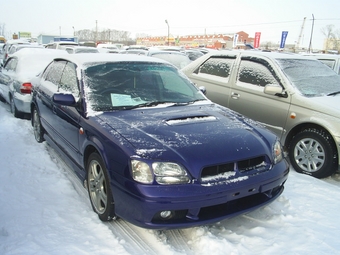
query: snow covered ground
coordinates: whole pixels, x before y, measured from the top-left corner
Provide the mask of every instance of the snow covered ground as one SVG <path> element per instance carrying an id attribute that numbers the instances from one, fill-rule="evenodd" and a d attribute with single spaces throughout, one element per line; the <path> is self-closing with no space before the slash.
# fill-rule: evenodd
<path id="1" fill-rule="evenodd" d="M 326 254 L 340 254 L 340 202 L 340 173 L 328 178 L 320 180 L 291 171 L 283 194 L 271 204 L 254 212 L 212 225 L 179 230 L 163 231 L 148 230 L 135 227 L 121 220 L 103 224 L 92 210 L 85 190 L 53 151 L 46 143 L 40 144 L 36 143 L 28 120 L 14 118 L 9 112 L 9 107 L 0 102 L 0 255 L 32 254 L 37 255 L 84 255 L 89 254 L 104 255 L 179 254 L 249 255 L 258 254 L 264 255 L 297 254 L 319 255 Z"/>

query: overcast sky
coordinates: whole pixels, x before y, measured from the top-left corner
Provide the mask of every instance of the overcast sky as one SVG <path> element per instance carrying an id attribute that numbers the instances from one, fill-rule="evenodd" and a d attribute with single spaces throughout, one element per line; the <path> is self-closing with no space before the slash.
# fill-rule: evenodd
<path id="1" fill-rule="evenodd" d="M 320 30 L 328 25 L 334 25 L 334 30 L 340 30 L 340 0 L 216 0 L 212 1 L 194 0 L 86 0 L 0 0 L 0 24 L 5 26 L 6 36 L 20 32 L 31 32 L 33 37 L 43 34 L 52 34 L 66 36 L 71 36 L 74 30 L 91 29 L 111 29 L 129 31 L 134 38 L 137 33 L 143 33 L 154 36 L 166 36 L 168 27 L 164 20 L 168 20 L 171 35 L 176 36 L 180 35 L 225 33 L 226 34 L 243 31 L 254 37 L 256 32 L 261 32 L 261 42 L 268 41 L 278 43 L 281 38 L 282 31 L 288 31 L 287 43 L 294 43 L 298 40 L 305 16 L 306 20 L 299 45 L 308 47 L 312 35 L 312 48 L 322 49 L 324 36 Z M 312 26 L 314 14 L 314 27 Z"/>

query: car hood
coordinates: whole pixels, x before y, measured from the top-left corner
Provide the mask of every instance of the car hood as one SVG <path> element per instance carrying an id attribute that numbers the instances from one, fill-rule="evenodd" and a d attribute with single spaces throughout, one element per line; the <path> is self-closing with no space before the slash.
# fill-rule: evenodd
<path id="1" fill-rule="evenodd" d="M 311 97 L 309 98 L 303 97 L 303 100 L 297 99 L 299 100 L 293 99 L 292 103 L 298 105 L 300 105 L 304 107 L 313 111 L 325 114 L 332 116 L 336 118 L 339 118 L 340 106 L 339 102 L 340 98 L 340 94 L 336 94 L 338 95 L 331 96 Z"/>
<path id="2" fill-rule="evenodd" d="M 170 160 L 188 165 L 194 165 L 196 161 L 203 165 L 208 165 L 224 163 L 236 161 L 242 159 L 266 155 L 270 155 L 271 151 L 271 147 L 268 142 L 264 139 L 263 135 L 272 139 L 274 135 L 256 125 L 249 126 L 249 120 L 228 109 L 212 104 L 207 105 L 191 106 L 176 106 L 164 108 L 143 108 L 143 109 L 104 113 L 96 117 L 99 121 L 108 125 L 126 139 L 131 146 L 131 156 L 162 160 Z"/>

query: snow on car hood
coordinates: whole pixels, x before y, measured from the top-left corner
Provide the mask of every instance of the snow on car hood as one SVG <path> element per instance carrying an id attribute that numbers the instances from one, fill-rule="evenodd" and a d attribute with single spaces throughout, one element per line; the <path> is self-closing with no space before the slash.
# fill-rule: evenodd
<path id="1" fill-rule="evenodd" d="M 146 108 L 133 110 L 105 113 L 97 117 L 122 135 L 135 149 L 131 156 L 136 156 L 146 158 L 171 160 L 188 164 L 198 161 L 205 165 L 216 163 L 224 163 L 242 159 L 254 157 L 260 155 L 269 155 L 271 148 L 263 139 L 258 127 L 251 127 L 237 115 L 233 112 L 227 109 L 211 104 L 212 105 L 189 106 L 176 106 L 165 108 Z M 264 133 L 269 134 L 266 130 Z"/>
<path id="2" fill-rule="evenodd" d="M 339 102 L 340 98 L 340 94 L 335 94 L 337 95 L 331 96 L 309 97 L 311 98 L 305 97 L 299 98 L 297 102 L 297 100 L 293 98 L 292 104 L 302 105 L 306 108 L 316 112 L 323 113 L 323 114 L 332 116 L 336 118 L 339 118 L 340 106 Z"/>

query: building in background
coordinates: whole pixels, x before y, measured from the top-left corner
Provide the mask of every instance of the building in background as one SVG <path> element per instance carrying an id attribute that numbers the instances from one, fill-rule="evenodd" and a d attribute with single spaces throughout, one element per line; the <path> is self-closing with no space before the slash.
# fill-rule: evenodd
<path id="1" fill-rule="evenodd" d="M 45 45 L 49 43 L 61 41 L 67 41 L 74 42 L 78 43 L 78 37 L 76 36 L 66 36 L 54 35 L 40 34 L 37 38 L 37 43 L 44 45 Z"/>
<path id="2" fill-rule="evenodd" d="M 229 49 L 233 48 L 244 49 L 246 44 L 253 44 L 254 38 L 248 36 L 250 35 L 244 32 L 245 31 L 241 31 L 235 34 L 238 34 L 236 45 L 233 45 L 234 33 L 230 34 L 216 34 L 194 35 L 190 35 L 174 37 L 175 36 L 170 35 L 169 38 L 167 36 L 143 37 L 136 39 L 136 45 L 154 46 L 163 45 L 168 45 L 169 40 L 169 45 L 176 46 L 180 46 L 188 48 L 204 47 L 218 49 Z"/>

